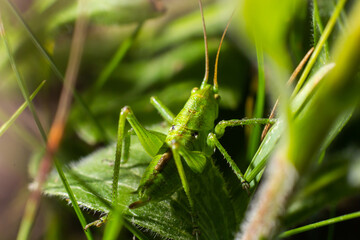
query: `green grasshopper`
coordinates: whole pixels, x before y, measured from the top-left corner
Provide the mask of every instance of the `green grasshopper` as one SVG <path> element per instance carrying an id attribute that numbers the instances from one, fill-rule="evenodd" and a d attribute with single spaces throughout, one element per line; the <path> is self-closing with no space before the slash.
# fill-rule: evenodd
<path id="1" fill-rule="evenodd" d="M 139 123 L 130 107 L 126 106 L 121 109 L 119 123 L 118 134 L 117 159 L 123 158 L 123 163 L 128 159 L 130 148 L 130 135 L 135 133 L 144 149 L 152 158 L 141 179 L 140 184 L 136 192 L 139 194 L 139 199 L 129 205 L 130 209 L 138 208 L 152 201 L 160 201 L 165 199 L 171 195 L 182 186 L 188 199 L 193 217 L 194 228 L 196 228 L 196 222 L 194 219 L 195 207 L 188 181 L 184 170 L 183 161 L 195 173 L 201 174 L 209 160 L 211 162 L 211 157 L 216 147 L 225 158 L 240 181 L 244 189 L 249 191 L 249 184 L 245 179 L 243 174 L 218 139 L 222 137 L 226 127 L 241 126 L 247 124 L 267 124 L 271 120 L 265 119 L 231 120 L 219 122 L 215 127 L 214 123 L 218 116 L 220 96 L 218 92 L 217 69 L 219 55 L 222 43 L 230 23 L 229 21 L 223 33 L 217 52 L 214 73 L 213 85 L 208 83 L 209 67 L 206 30 L 201 1 L 199 0 L 200 12 L 201 12 L 205 47 L 205 75 L 200 87 L 196 87 L 192 89 L 190 97 L 176 117 L 157 97 L 151 97 L 151 103 L 170 126 L 171 126 L 167 135 L 159 132 L 148 130 Z M 118 170 L 114 170 L 113 193 L 115 200 L 117 195 Z M 130 133 L 125 133 L 126 121 L 131 125 L 132 129 Z M 120 161 L 115 162 L 115 169 L 119 169 Z"/>

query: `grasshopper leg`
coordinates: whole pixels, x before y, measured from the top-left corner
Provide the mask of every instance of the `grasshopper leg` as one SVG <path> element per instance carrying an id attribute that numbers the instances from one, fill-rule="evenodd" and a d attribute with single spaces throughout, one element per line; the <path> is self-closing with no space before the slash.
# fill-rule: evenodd
<path id="1" fill-rule="evenodd" d="M 208 136 L 207 142 L 209 146 L 215 146 L 222 154 L 230 165 L 232 169 L 240 181 L 241 181 L 242 187 L 244 189 L 249 193 L 250 184 L 247 182 L 243 174 L 234 161 L 230 156 L 225 149 L 220 143 L 217 138 L 217 137 L 214 133 L 210 133 Z"/>
<path id="2" fill-rule="evenodd" d="M 171 146 L 172 150 L 173 157 L 180 177 L 182 184 L 183 187 L 188 199 L 190 205 L 193 228 L 193 233 L 196 237 L 196 239 L 198 239 L 200 231 L 197 222 L 197 215 L 195 212 L 194 202 L 191 195 L 190 191 L 189 184 L 186 177 L 182 162 L 181 161 L 179 148 L 180 148 L 179 144 L 175 141 L 173 141 Z"/>
<path id="3" fill-rule="evenodd" d="M 231 127 L 248 125 L 261 124 L 272 124 L 276 122 L 276 119 L 269 119 L 257 118 L 255 119 L 244 119 L 240 120 L 240 119 L 221 121 L 216 125 L 215 129 L 215 133 L 210 133 L 208 136 L 207 142 L 209 146 L 216 147 L 222 154 L 230 165 L 232 169 L 241 182 L 242 183 L 242 187 L 249 193 L 250 184 L 247 182 L 243 174 L 222 145 L 221 144 L 218 139 L 222 137 L 225 132 L 226 127 Z"/>
<path id="4" fill-rule="evenodd" d="M 138 137 L 142 146 L 152 158 L 156 154 L 163 144 L 166 136 L 164 134 L 148 130 L 143 127 L 138 121 L 132 111 L 130 107 L 126 106 L 121 109 L 119 118 L 117 138 L 117 142 L 115 158 L 114 170 L 112 190 L 113 198 L 113 205 L 117 204 L 118 187 L 118 183 L 121 158 L 123 158 L 125 162 L 129 157 L 130 139 L 130 133 L 125 133 L 125 127 L 126 121 L 129 122 L 135 133 Z"/>
<path id="5" fill-rule="evenodd" d="M 173 113 L 169 110 L 163 102 L 156 97 L 152 96 L 150 99 L 151 104 L 153 105 L 164 119 L 164 120 L 170 124 L 172 124 L 173 120 L 175 117 Z"/>
<path id="6" fill-rule="evenodd" d="M 107 220 L 107 216 L 109 216 L 107 215 L 103 217 L 102 217 L 99 219 L 86 225 L 84 229 L 85 231 L 89 228 L 93 226 L 99 227 L 103 225 Z"/>
<path id="7" fill-rule="evenodd" d="M 254 118 L 252 119 L 242 119 L 226 120 L 220 121 L 215 127 L 215 132 L 217 139 L 220 139 L 223 135 L 225 131 L 226 127 L 232 127 L 248 125 L 264 124 L 262 125 L 270 124 L 274 124 L 276 121 L 276 119 L 260 118 Z"/>

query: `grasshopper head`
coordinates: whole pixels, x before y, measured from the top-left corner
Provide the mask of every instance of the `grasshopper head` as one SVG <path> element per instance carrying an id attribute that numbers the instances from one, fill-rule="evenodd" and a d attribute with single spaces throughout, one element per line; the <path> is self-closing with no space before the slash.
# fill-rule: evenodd
<path id="1" fill-rule="evenodd" d="M 210 84 L 206 84 L 200 88 L 194 88 L 191 93 L 191 95 L 184 107 L 183 114 L 188 116 L 189 118 L 185 121 L 188 129 L 195 129 L 199 131 L 208 131 L 212 129 L 214 125 L 214 122 L 218 116 L 218 112 L 219 104 L 220 97 L 218 93 L 214 91 L 214 87 Z"/>

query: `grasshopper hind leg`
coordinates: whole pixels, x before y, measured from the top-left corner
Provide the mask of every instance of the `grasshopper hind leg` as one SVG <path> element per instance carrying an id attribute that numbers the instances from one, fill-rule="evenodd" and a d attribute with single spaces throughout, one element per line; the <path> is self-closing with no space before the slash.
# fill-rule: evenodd
<path id="1" fill-rule="evenodd" d="M 233 171 L 241 182 L 243 189 L 250 195 L 250 185 L 247 181 L 245 177 L 236 164 L 221 144 L 218 139 L 220 139 L 224 135 L 226 127 L 231 127 L 248 125 L 261 124 L 267 124 L 271 123 L 272 124 L 277 121 L 274 119 L 264 119 L 258 118 L 260 119 L 237 119 L 224 121 L 220 121 L 215 127 L 214 132 L 209 134 L 207 140 L 207 144 L 211 147 L 216 147 L 221 153 L 229 164 Z"/>
<path id="2" fill-rule="evenodd" d="M 220 143 L 218 140 L 217 136 L 213 133 L 210 133 L 208 136 L 207 142 L 209 146 L 212 146 L 217 148 L 221 153 L 229 164 L 232 169 L 240 181 L 242 185 L 242 187 L 249 195 L 250 191 L 250 186 L 248 182 L 246 180 L 243 174 L 234 161 L 230 156 L 225 149 Z"/>

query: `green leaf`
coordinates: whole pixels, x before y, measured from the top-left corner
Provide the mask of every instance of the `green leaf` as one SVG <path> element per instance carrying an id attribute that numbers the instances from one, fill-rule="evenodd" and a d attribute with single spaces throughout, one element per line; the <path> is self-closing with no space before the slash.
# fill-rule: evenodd
<path id="1" fill-rule="evenodd" d="M 126 23 L 139 22 L 159 16 L 165 9 L 161 1 L 157 1 L 139 0 L 135 1 L 131 0 L 115 0 L 97 1 L 89 0 L 91 1 L 86 1 L 85 10 L 90 20 L 96 23 L 107 24 L 122 24 Z M 42 11 L 43 16 L 51 16 L 51 18 L 47 24 L 48 28 L 53 29 L 65 24 L 68 23 L 74 22 L 78 15 L 77 8 L 77 1 L 56 1 L 43 7 L 41 5 L 41 1 L 38 1 L 33 7 L 35 11 Z"/>
<path id="2" fill-rule="evenodd" d="M 320 167 L 315 167 L 305 175 L 300 183 L 299 188 L 289 206 L 284 221 L 285 226 L 294 226 L 321 209 L 330 205 L 335 204 L 340 200 L 358 194 L 360 190 L 360 186 L 359 181 L 353 181 L 351 176 L 358 175 L 358 168 L 354 167 L 360 164 L 359 150 L 355 148 L 349 148 L 326 157 Z"/>
<path id="3" fill-rule="evenodd" d="M 151 159 L 142 147 L 136 136 L 132 136 L 129 160 L 121 166 L 119 181 L 119 205 L 125 209 L 123 216 L 126 220 L 138 227 L 147 229 L 163 237 L 174 239 L 193 239 L 190 207 L 184 191 L 181 189 L 169 198 L 160 202 L 152 202 L 135 210 L 129 210 L 127 206 L 138 199 L 137 195 L 132 193 L 137 189 L 142 175 Z M 187 166 L 185 169 L 191 191 L 193 195 L 201 233 L 200 239 L 232 239 L 237 225 L 233 206 L 221 175 L 209 158 L 206 166 L 202 174 L 195 174 Z M 113 166 L 109 163 L 113 163 L 115 154 L 115 145 L 111 145 L 93 153 L 73 164 L 65 174 L 74 193 L 80 205 L 88 209 L 107 213 L 111 210 L 110 203 Z M 67 194 L 57 176 L 54 172 L 49 179 L 44 189 L 44 194 L 61 197 L 67 199 Z M 167 130 L 162 127 L 162 131 Z"/>
<path id="4" fill-rule="evenodd" d="M 264 139 L 253 158 L 252 161 L 244 175 L 247 181 L 251 181 L 255 179 L 259 181 L 262 175 L 262 170 L 265 166 L 268 158 L 272 152 L 276 145 L 283 131 L 284 127 L 284 123 L 281 119 L 275 123 Z M 291 110 L 296 118 L 297 116 L 302 114 L 301 113 L 303 109 L 312 98 L 312 97 L 319 87 L 319 84 L 324 77 L 334 68 L 334 64 L 327 64 L 314 73 L 312 77 L 308 80 L 306 84 L 291 102 Z M 341 130 L 349 119 L 353 111 L 353 108 L 348 111 L 340 116 L 337 122 L 328 134 L 327 141 L 323 145 L 320 152 L 326 149 L 326 148 Z"/>
<path id="5" fill-rule="evenodd" d="M 275 4 L 271 1 L 254 0 L 252 1 L 242 1 L 241 6 L 238 11 L 238 17 L 237 22 L 240 26 L 240 30 L 245 34 L 246 43 L 252 46 L 253 55 L 256 55 L 253 47 L 256 41 L 262 44 L 265 53 L 280 66 L 289 69 L 290 57 L 286 47 L 286 40 L 290 25 L 296 15 L 303 10 L 305 6 L 305 2 L 296 0 L 297 1 L 291 1 L 283 0 L 279 1 Z"/>

